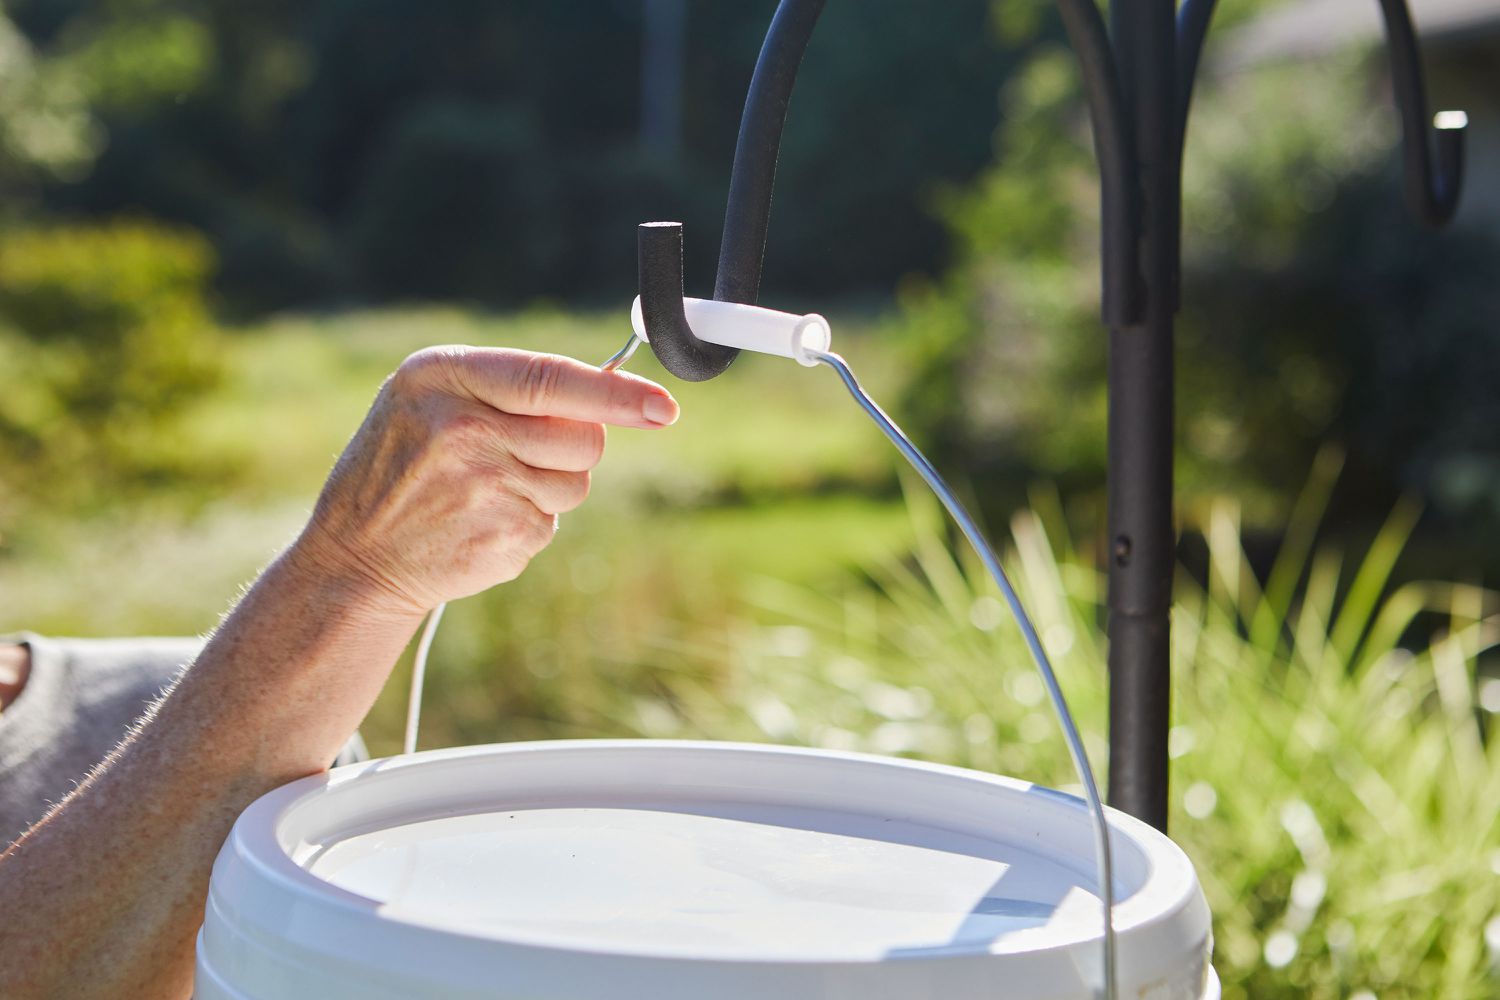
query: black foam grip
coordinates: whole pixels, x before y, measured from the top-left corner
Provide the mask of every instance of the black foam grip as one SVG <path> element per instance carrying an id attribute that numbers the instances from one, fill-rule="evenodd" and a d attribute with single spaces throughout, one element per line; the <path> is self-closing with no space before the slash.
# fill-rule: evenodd
<path id="1" fill-rule="evenodd" d="M 738 355 L 739 350 L 702 341 L 695 336 L 689 326 L 684 312 L 682 271 L 683 227 L 679 222 L 651 222 L 638 226 L 638 269 L 642 315 L 651 348 L 665 369 L 680 379 L 693 382 L 706 381 L 724 372 Z"/>

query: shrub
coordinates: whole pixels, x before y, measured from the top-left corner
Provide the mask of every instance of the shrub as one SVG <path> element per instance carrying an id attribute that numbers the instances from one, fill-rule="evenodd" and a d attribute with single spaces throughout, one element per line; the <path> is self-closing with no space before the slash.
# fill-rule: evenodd
<path id="1" fill-rule="evenodd" d="M 23 231 L 0 238 L 0 350 L 11 360 L 0 369 L 0 477 L 12 503 L 45 488 L 48 506 L 90 505 L 132 487 L 197 476 L 181 452 L 171 426 L 185 407 L 217 379 L 216 334 L 203 295 L 214 261 L 206 242 L 194 234 L 139 221 L 67 225 Z"/>
<path id="2" fill-rule="evenodd" d="M 1494 718 L 1496 679 L 1479 679 L 1479 660 L 1500 641 L 1500 595 L 1474 586 L 1423 582 L 1390 588 L 1390 573 L 1412 525 L 1414 510 L 1400 505 L 1360 560 L 1312 543 L 1331 483 L 1316 480 L 1300 502 L 1273 572 L 1263 582 L 1248 569 L 1235 502 L 1219 500 L 1200 526 L 1211 548 L 1206 586 L 1180 574 L 1173 613 L 1172 835 L 1194 861 L 1215 920 L 1215 958 L 1226 1000 L 1335 1000 L 1368 992 L 1388 1000 L 1493 998 L 1500 983 L 1500 818 L 1500 748 Z M 704 662 L 699 680 L 681 662 L 659 671 L 663 687 L 601 717 L 600 728 L 633 725 L 640 735 L 752 739 L 917 756 L 1077 789 L 1037 672 L 986 575 L 971 558 L 953 558 L 940 533 L 936 503 L 924 497 L 914 510 L 924 527 L 915 562 L 898 562 L 846 587 L 811 589 L 765 580 L 756 587 L 758 609 L 723 630 L 723 645 L 681 655 Z M 1091 557 L 1071 547 L 1054 497 L 1012 520 L 1009 568 L 1048 648 L 1078 719 L 1096 774 L 1106 770 L 1103 579 Z"/>
<path id="3" fill-rule="evenodd" d="M 572 154 L 549 145 L 544 131 L 530 115 L 505 108 L 445 99 L 421 103 L 395 122 L 379 142 L 351 209 L 346 238 L 353 288 L 362 297 L 379 300 L 461 300 L 489 305 L 515 306 L 557 295 L 623 299 L 635 276 L 635 228 L 641 222 L 659 218 L 715 221 L 722 212 L 722 191 L 692 167 L 631 149 Z M 714 265 L 714 228 L 698 224 L 688 250 L 691 280 L 707 293 Z"/>
<path id="4" fill-rule="evenodd" d="M 1492 319 L 1500 305 L 1494 275 L 1500 242 L 1474 227 L 1424 233 L 1401 205 L 1393 112 L 1369 91 L 1370 75 L 1356 59 L 1262 70 L 1216 88 L 1206 79 L 1190 127 L 1185 169 L 1183 292 L 1177 332 L 1178 495 L 1184 506 L 1230 491 L 1243 498 L 1249 520 L 1264 525 L 1281 518 L 1299 475 L 1325 440 L 1339 441 L 1351 459 L 1339 503 L 1361 524 L 1373 521 L 1403 491 L 1419 493 L 1436 514 L 1461 519 L 1470 534 L 1494 527 L 1500 458 L 1495 446 L 1500 347 Z M 904 294 L 902 328 L 914 355 L 907 408 L 916 435 L 945 444 L 940 458 L 971 473 L 987 496 L 1038 476 L 1059 483 L 1072 499 L 1100 490 L 1104 477 L 1108 337 L 1098 318 L 1097 177 L 1071 55 L 1040 49 L 1006 92 L 999 161 L 970 190 L 950 197 L 946 210 L 965 257 L 940 283 Z"/>

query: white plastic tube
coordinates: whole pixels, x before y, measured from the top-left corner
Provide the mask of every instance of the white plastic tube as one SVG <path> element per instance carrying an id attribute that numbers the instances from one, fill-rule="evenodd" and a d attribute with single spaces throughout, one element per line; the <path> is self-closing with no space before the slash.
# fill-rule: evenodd
<path id="1" fill-rule="evenodd" d="M 684 311 L 689 325 L 698 339 L 720 345 L 790 358 L 810 368 L 820 363 L 807 352 L 825 352 L 831 349 L 831 330 L 827 320 L 819 314 L 798 315 L 745 304 L 684 297 Z M 631 321 L 636 336 L 649 343 L 638 295 L 632 304 Z"/>

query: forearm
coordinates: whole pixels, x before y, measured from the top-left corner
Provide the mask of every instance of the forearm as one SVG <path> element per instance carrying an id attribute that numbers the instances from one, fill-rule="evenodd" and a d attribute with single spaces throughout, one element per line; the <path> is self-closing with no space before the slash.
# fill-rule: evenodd
<path id="1" fill-rule="evenodd" d="M 212 862 L 235 818 L 254 798 L 277 785 L 322 769 L 365 715 L 426 608 L 514 579 L 553 538 L 558 516 L 582 504 L 605 443 L 604 423 L 648 429 L 674 422 L 678 406 L 663 389 L 643 379 L 552 356 L 493 349 L 446 347 L 417 352 L 388 380 L 329 478 L 304 537 L 264 573 L 156 712 L 72 795 L 0 858 L 0 997 L 184 998 L 191 989 L 193 934 L 200 923 Z"/>
<path id="2" fill-rule="evenodd" d="M 200 921 L 212 862 L 237 814 L 262 792 L 325 767 L 368 710 L 422 614 L 350 581 L 332 581 L 311 570 L 295 546 L 261 576 L 151 718 L 72 795 L 0 858 L 0 912 L 9 915 L 0 946 L 0 996 L 186 997 L 191 989 L 193 936 Z"/>

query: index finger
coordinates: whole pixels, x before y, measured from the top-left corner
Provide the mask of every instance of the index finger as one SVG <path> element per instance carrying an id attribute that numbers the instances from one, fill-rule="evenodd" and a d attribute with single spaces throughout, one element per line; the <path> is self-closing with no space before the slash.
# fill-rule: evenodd
<path id="1" fill-rule="evenodd" d="M 680 409 L 668 391 L 654 382 L 623 371 L 606 372 L 583 362 L 563 356 L 498 348 L 472 348 L 452 358 L 456 379 L 475 399 L 503 412 L 532 416 L 549 416 L 628 427 L 656 428 L 675 423 Z"/>

